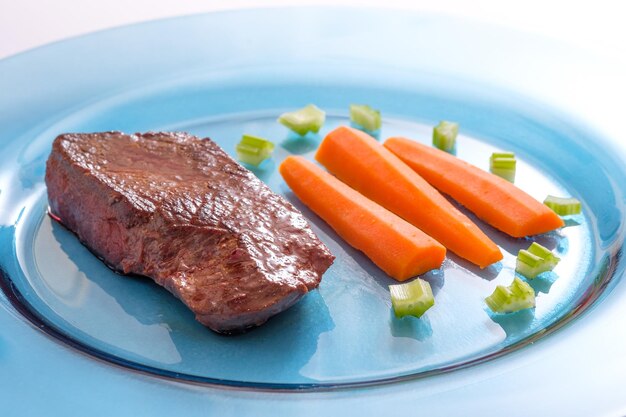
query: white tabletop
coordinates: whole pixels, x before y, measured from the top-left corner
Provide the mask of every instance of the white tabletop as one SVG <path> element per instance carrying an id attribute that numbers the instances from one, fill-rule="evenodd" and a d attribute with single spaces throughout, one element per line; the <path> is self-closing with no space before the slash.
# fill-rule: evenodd
<path id="1" fill-rule="evenodd" d="M 326 0 L 310 1 L 288 0 L 232 0 L 210 1 L 188 0 L 117 0 L 95 1 L 67 0 L 0 0 L 0 59 L 47 43 L 94 31 L 137 22 L 162 18 L 220 10 L 250 7 L 268 7 L 319 4 L 342 5 L 377 6 L 416 9 L 433 12 L 466 16 L 470 18 L 500 24 L 565 40 L 596 51 L 626 58 L 626 27 L 623 23 L 625 5 L 623 1 L 597 0 L 592 2 L 572 0 L 528 0 L 521 2 L 494 0 L 431 0 L 427 1 L 419 0 Z"/>

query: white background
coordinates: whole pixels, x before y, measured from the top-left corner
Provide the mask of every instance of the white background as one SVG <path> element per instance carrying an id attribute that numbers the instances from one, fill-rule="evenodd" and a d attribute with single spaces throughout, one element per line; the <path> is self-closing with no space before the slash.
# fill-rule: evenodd
<path id="1" fill-rule="evenodd" d="M 561 43 L 573 45 L 581 52 L 578 68 L 567 67 L 564 57 L 554 57 L 559 64 L 550 68 L 552 72 L 561 70 L 549 85 L 541 84 L 537 78 L 551 78 L 540 73 L 529 73 L 526 78 L 518 76 L 523 85 L 515 86 L 526 95 L 583 119 L 591 126 L 619 144 L 618 151 L 626 161 L 626 150 L 623 125 L 626 93 L 626 1 L 620 0 L 423 0 L 211 0 L 0 0 L 0 59 L 44 44 L 95 31 L 150 20 L 230 9 L 311 5 L 352 6 L 378 6 L 419 10 L 427 12 L 460 16 L 476 21 L 499 25 L 557 40 Z M 590 78 L 583 67 L 593 67 L 595 76 Z M 583 57 L 589 57 L 593 62 L 584 62 Z"/>
<path id="2" fill-rule="evenodd" d="M 451 0 L 409 1 L 403 0 L 367 1 L 339 0 L 325 1 L 272 0 L 261 1 L 239 0 L 206 1 L 192 0 L 103 0 L 99 1 L 79 0 L 0 0 L 0 58 L 57 40 L 111 27 L 148 20 L 219 10 L 257 6 L 264 7 L 312 4 L 382 6 L 397 8 L 409 8 L 458 15 L 517 28 L 530 32 L 537 32 L 626 60 L 626 2 L 618 0 L 571 1 L 541 0 L 510 1 L 504 0 L 477 0 L 469 1 Z"/>

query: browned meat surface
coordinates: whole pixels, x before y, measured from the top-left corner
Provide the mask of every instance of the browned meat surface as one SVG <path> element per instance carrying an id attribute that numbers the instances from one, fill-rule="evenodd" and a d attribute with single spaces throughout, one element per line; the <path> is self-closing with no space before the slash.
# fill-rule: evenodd
<path id="1" fill-rule="evenodd" d="M 113 268 L 123 273 L 148 276 L 178 297 L 193 311 L 200 322 L 217 332 L 228 333 L 259 325 L 272 316 L 288 308 L 310 290 L 315 289 L 334 258 L 314 234 L 301 213 L 288 202 L 273 192 L 252 173 L 234 161 L 214 142 L 184 133 L 152 133 L 129 135 L 117 132 L 88 134 L 65 134 L 56 138 L 46 168 L 46 181 L 51 212 L 87 246 Z"/>

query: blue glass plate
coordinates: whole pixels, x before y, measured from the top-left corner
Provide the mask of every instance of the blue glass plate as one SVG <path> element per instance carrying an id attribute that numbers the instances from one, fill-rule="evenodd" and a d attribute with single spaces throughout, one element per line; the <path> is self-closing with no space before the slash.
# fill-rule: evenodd
<path id="1" fill-rule="evenodd" d="M 167 415 L 184 409 L 188 415 L 268 414 L 279 415 L 360 412 L 365 415 L 416 410 L 443 415 L 472 406 L 491 416 L 520 403 L 519 415 L 554 407 L 568 415 L 585 412 L 583 392 L 590 389 L 602 402 L 598 411 L 626 407 L 617 387 L 624 379 L 626 364 L 620 355 L 626 344 L 615 329 L 625 324 L 623 301 L 625 184 L 624 148 L 610 136 L 537 94 L 523 90 L 519 70 L 493 64 L 510 55 L 550 64 L 545 52 L 555 45 L 507 31 L 452 19 L 392 11 L 315 8 L 241 11 L 175 19 L 116 29 L 44 47 L 0 62 L 0 287 L 0 397 L 16 415 L 125 414 Z M 82 246 L 72 234 L 46 216 L 47 203 L 43 175 L 52 140 L 61 132 L 181 130 L 212 138 L 231 154 L 243 132 L 269 138 L 277 144 L 273 157 L 253 172 L 302 210 L 316 232 L 338 258 L 316 291 L 257 330 L 229 338 L 207 331 L 178 300 L 146 278 L 117 276 Z M 349 122 L 348 104 L 364 102 L 382 110 L 381 139 L 399 134 L 429 144 L 432 125 L 445 118 L 462 124 L 456 155 L 487 170 L 490 153 L 510 149 L 519 157 L 516 184 L 540 200 L 548 194 L 574 196 L 583 202 L 583 214 L 569 219 L 563 230 L 529 239 L 512 239 L 476 220 L 502 249 L 505 260 L 483 271 L 450 254 L 441 269 L 424 275 L 434 288 L 436 304 L 422 319 L 392 317 L 387 285 L 395 283 L 360 253 L 345 244 L 329 227 L 299 202 L 279 176 L 275 167 L 289 154 L 311 157 L 325 132 Z M 483 300 L 498 285 L 512 282 L 517 251 L 534 241 L 551 248 L 562 260 L 555 270 L 530 282 L 537 293 L 537 308 L 506 316 L 490 314 Z M 327 122 L 320 134 L 297 139 L 276 122 L 277 115 L 312 102 L 327 111 Z M 466 58 L 461 39 L 480 57 L 461 68 L 448 57 Z M 515 53 L 498 49 L 505 40 Z M 552 70 L 536 82 L 549 83 Z"/>

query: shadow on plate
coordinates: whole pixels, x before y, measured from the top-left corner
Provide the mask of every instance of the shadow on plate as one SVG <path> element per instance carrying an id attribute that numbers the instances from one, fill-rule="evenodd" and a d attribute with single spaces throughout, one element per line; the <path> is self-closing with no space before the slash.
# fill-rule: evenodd
<path id="1" fill-rule="evenodd" d="M 528 279 L 523 276 L 519 274 L 515 275 L 525 280 L 532 287 L 536 294 L 540 292 L 543 293 L 548 294 L 551 287 L 558 278 L 557 274 L 551 271 L 542 273 L 533 279 Z"/>
<path id="2" fill-rule="evenodd" d="M 502 263 L 498 262 L 481 269 L 481 268 L 474 264 L 460 257 L 448 250 L 446 256 L 452 261 L 456 264 L 465 269 L 469 271 L 473 274 L 485 280 L 490 281 L 494 279 L 498 276 L 502 269 Z"/>
<path id="3" fill-rule="evenodd" d="M 192 312 L 171 294 L 148 278 L 137 276 L 122 276 L 110 270 L 84 247 L 74 235 L 53 220 L 52 233 L 63 251 L 88 280 L 114 299 L 124 312 L 147 327 L 158 325 L 165 327 L 170 340 L 163 341 L 176 346 L 180 360 L 173 364 L 151 363 L 147 354 L 140 363 L 173 373 L 186 373 L 201 377 L 249 382 L 298 383 L 316 382 L 300 375 L 298 371 L 308 362 L 317 349 L 319 335 L 334 329 L 334 324 L 324 300 L 318 291 L 312 291 L 288 310 L 274 317 L 263 325 L 242 334 L 227 336 L 217 334 L 206 328 L 195 320 Z M 142 344 L 142 333 L 129 334 L 123 327 L 118 330 L 104 332 L 110 337 L 101 341 L 109 348 L 107 353 L 124 359 L 142 357 L 142 353 L 159 347 Z M 120 337 L 136 339 L 134 352 L 126 352 L 116 347 L 115 341 Z M 120 314 L 116 308 L 117 313 L 105 311 L 101 314 L 112 314 L 104 320 L 111 327 L 124 320 L 116 320 L 115 314 Z M 101 301 L 96 294 L 95 302 Z"/>
<path id="4" fill-rule="evenodd" d="M 241 164 L 249 170 L 255 174 L 260 180 L 266 183 L 268 182 L 270 178 L 276 170 L 275 161 L 271 158 L 269 158 L 257 166 L 259 167 L 244 163 Z"/>
<path id="5" fill-rule="evenodd" d="M 411 316 L 407 316 L 402 318 L 397 318 L 391 309 L 389 322 L 391 334 L 394 337 L 401 337 L 414 339 L 420 341 L 424 341 L 432 336 L 432 328 L 430 322 L 426 314 L 419 318 Z"/>
<path id="6" fill-rule="evenodd" d="M 285 140 L 280 143 L 280 146 L 288 151 L 292 154 L 299 155 L 305 154 L 317 149 L 319 146 L 321 139 L 320 134 L 314 134 L 310 132 L 303 136 L 298 135 L 292 132 L 290 132 Z"/>
<path id="7" fill-rule="evenodd" d="M 487 308 L 486 311 L 490 318 L 496 323 L 502 327 L 508 338 L 514 338 L 518 339 L 535 331 L 530 327 L 535 318 L 535 308 L 522 310 L 514 313 L 504 314 L 500 314 L 494 313 Z"/>

